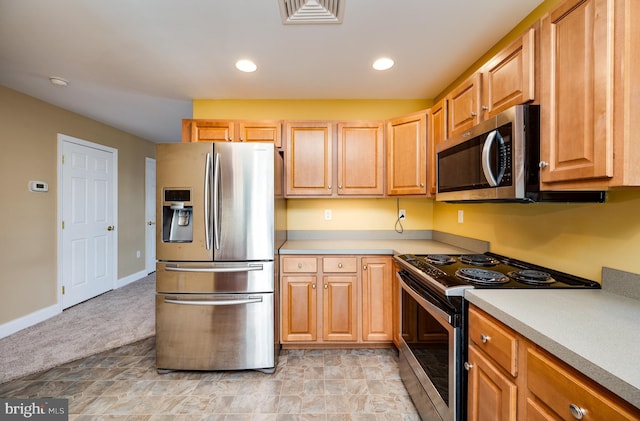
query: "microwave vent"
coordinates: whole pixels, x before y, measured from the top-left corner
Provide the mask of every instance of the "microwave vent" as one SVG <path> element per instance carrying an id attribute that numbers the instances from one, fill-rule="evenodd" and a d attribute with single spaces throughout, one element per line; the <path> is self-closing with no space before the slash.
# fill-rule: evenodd
<path id="1" fill-rule="evenodd" d="M 342 23 L 342 19 L 344 7 L 344 0 L 279 0 L 282 19 L 284 24 L 305 24 L 328 23 Z"/>

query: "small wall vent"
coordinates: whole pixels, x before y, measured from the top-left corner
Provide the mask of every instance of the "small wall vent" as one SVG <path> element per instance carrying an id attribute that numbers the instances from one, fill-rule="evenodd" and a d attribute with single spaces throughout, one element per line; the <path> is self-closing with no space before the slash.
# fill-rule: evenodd
<path id="1" fill-rule="evenodd" d="M 327 23 L 342 23 L 343 12 L 344 8 L 344 0 L 279 0 L 283 24 L 304 24 Z"/>

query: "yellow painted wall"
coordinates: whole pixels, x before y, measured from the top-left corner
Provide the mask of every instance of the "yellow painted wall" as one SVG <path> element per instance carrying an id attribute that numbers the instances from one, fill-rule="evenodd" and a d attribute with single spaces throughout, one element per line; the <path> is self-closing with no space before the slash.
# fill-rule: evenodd
<path id="1" fill-rule="evenodd" d="M 489 241 L 494 252 L 532 262 L 601 282 L 601 268 L 605 266 L 640 274 L 640 191 L 609 191 L 606 204 L 451 204 L 436 202 L 434 206 L 434 229 Z M 458 210 L 464 210 L 464 221 L 461 225 L 457 222 Z"/>
<path id="2" fill-rule="evenodd" d="M 288 216 L 288 230 L 392 230 L 396 229 L 413 230 L 431 230 L 432 226 L 433 201 L 426 199 L 411 199 L 404 198 L 398 199 L 289 199 L 287 204 Z M 402 223 L 402 227 L 396 225 L 398 207 L 406 210 L 407 218 Z M 324 209 L 330 209 L 332 214 L 332 220 L 328 221 L 324 220 Z"/>

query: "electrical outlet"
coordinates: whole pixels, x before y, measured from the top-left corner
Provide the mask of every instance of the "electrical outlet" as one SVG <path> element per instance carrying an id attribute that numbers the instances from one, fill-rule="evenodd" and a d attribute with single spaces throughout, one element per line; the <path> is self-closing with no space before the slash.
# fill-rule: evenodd
<path id="1" fill-rule="evenodd" d="M 403 220 L 407 219 L 406 218 L 406 210 L 404 209 L 399 209 L 398 214 L 398 219 Z"/>
<path id="2" fill-rule="evenodd" d="M 463 223 L 464 221 L 464 211 L 462 210 L 458 210 L 458 223 Z"/>
<path id="3" fill-rule="evenodd" d="M 136 253 L 136 258 L 140 258 L 141 257 L 141 253 L 140 250 L 137 250 Z"/>
<path id="4" fill-rule="evenodd" d="M 325 209 L 324 214 L 324 218 L 327 222 L 328 221 L 332 219 L 332 213 L 331 209 Z"/>

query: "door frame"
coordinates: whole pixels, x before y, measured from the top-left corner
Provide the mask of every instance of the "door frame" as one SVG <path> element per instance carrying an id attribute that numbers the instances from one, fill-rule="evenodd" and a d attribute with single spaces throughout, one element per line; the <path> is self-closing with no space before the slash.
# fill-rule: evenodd
<path id="1" fill-rule="evenodd" d="M 155 187 L 152 192 L 149 191 L 149 186 L 148 171 L 151 164 L 155 167 L 153 172 L 154 182 L 155 186 L 156 168 L 156 159 L 148 157 L 145 157 L 145 164 L 145 271 L 149 274 L 156 271 L 155 262 L 156 262 L 155 253 L 155 241 L 148 235 L 149 229 L 146 224 L 148 224 L 146 212 L 149 205 L 155 210 L 156 205 L 156 191 Z M 151 263 L 148 254 L 148 253 L 151 248 L 154 252 L 154 256 L 153 263 Z M 152 199 L 151 203 L 148 203 L 150 195 L 151 192 L 152 195 Z M 157 223 L 156 217 L 154 216 L 153 220 Z M 157 227 L 153 226 L 154 233 Z"/>
<path id="2" fill-rule="evenodd" d="M 57 231 L 57 303 L 59 312 L 63 312 L 63 296 L 62 292 L 63 280 L 63 263 L 62 220 L 63 198 L 63 146 L 65 142 L 69 143 L 73 143 L 80 146 L 96 149 L 113 154 L 113 166 L 114 170 L 113 177 L 113 224 L 116 228 L 113 232 L 112 255 L 113 253 L 112 274 L 112 289 L 117 288 L 118 270 L 118 193 L 118 150 L 114 148 L 84 140 L 60 133 L 58 133 L 57 138 Z"/>

